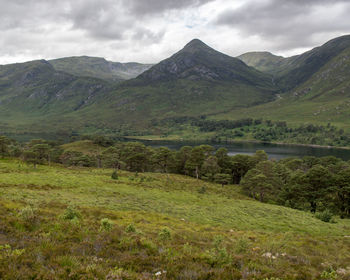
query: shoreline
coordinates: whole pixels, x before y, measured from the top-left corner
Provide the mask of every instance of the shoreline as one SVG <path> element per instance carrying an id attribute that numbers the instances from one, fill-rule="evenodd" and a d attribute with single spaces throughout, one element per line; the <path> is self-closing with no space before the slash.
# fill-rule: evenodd
<path id="1" fill-rule="evenodd" d="M 220 142 L 202 140 L 186 139 L 187 140 L 181 139 L 182 140 L 176 139 L 161 139 L 141 138 L 125 137 L 125 139 L 137 141 L 158 142 L 180 142 L 203 143 L 220 144 L 224 143 L 228 144 L 233 143 L 246 143 L 267 144 L 273 145 L 288 146 L 297 146 L 314 148 L 327 149 L 335 149 L 350 150 L 350 147 L 338 146 L 321 145 L 313 144 L 291 143 L 279 142 L 267 142 L 256 140 L 231 140 Z"/>

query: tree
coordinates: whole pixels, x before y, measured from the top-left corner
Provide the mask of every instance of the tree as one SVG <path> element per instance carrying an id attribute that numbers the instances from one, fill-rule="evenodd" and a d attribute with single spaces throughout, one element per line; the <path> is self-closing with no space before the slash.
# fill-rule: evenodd
<path id="1" fill-rule="evenodd" d="M 316 165 L 312 167 L 312 168 L 308 170 L 306 174 L 300 178 L 299 184 L 299 188 L 300 192 L 299 195 L 307 200 L 310 205 L 311 212 L 315 213 L 317 209 L 318 204 L 321 200 L 325 198 L 326 194 L 330 191 L 330 187 L 334 184 L 334 178 L 332 174 L 324 167 L 320 165 Z"/>
<path id="2" fill-rule="evenodd" d="M 197 179 L 200 178 L 202 165 L 204 162 L 205 158 L 212 154 L 213 149 L 214 148 L 208 145 L 202 145 L 200 146 L 194 147 L 191 151 L 190 155 L 187 161 L 186 160 L 185 168 L 190 171 L 194 172 Z"/>
<path id="3" fill-rule="evenodd" d="M 33 165 L 36 170 L 37 164 L 41 164 L 41 161 L 38 153 L 33 151 L 34 150 L 25 150 L 22 155 L 23 159 L 26 163 L 33 164 Z"/>
<path id="4" fill-rule="evenodd" d="M 32 151 L 37 154 L 37 156 L 40 164 L 41 163 L 46 162 L 44 161 L 50 162 L 50 146 L 47 144 L 36 144 L 31 147 L 31 151 Z"/>
<path id="5" fill-rule="evenodd" d="M 125 162 L 127 168 L 131 171 L 136 171 L 143 172 L 150 168 L 151 164 L 150 165 L 153 152 L 153 150 L 145 146 L 144 144 L 136 142 L 129 142 L 123 145 L 123 149 L 121 151 L 121 158 L 123 162 Z"/>
<path id="6" fill-rule="evenodd" d="M 258 170 L 254 168 L 254 169 L 249 170 L 246 175 L 243 179 L 242 181 L 242 185 L 243 189 L 247 194 L 255 199 L 259 199 L 262 202 L 264 202 L 266 193 L 272 189 L 272 185 L 269 182 L 268 178 L 262 173 Z"/>
<path id="7" fill-rule="evenodd" d="M 205 175 L 208 179 L 212 181 L 215 175 L 216 174 L 220 172 L 220 167 L 219 167 L 217 158 L 214 156 L 209 156 L 209 157 L 205 159 L 202 165 L 201 172 L 202 170 L 202 174 L 206 174 Z"/>
<path id="8" fill-rule="evenodd" d="M 244 175 L 252 168 L 253 168 L 255 164 L 251 156 L 238 154 L 230 158 L 230 167 L 232 179 L 232 183 L 235 184 L 239 184 Z"/>
<path id="9" fill-rule="evenodd" d="M 121 157 L 119 149 L 116 147 L 110 147 L 102 153 L 101 157 L 103 161 L 105 167 L 112 168 L 117 172 L 117 170 L 121 168 L 122 162 L 120 157 Z"/>
<path id="10" fill-rule="evenodd" d="M 153 155 L 152 160 L 155 164 L 157 166 L 161 168 L 162 172 L 167 173 L 169 165 L 171 165 L 174 160 L 173 154 L 171 150 L 169 148 L 163 147 L 159 147 L 161 148 L 156 149 L 154 154 Z"/>
<path id="11" fill-rule="evenodd" d="M 335 181 L 335 185 L 334 189 L 336 194 L 336 204 L 339 209 L 341 218 L 348 217 L 350 216 L 350 169 L 345 169 L 347 170 L 340 171 L 337 175 Z"/>
<path id="12" fill-rule="evenodd" d="M 220 168 L 221 168 L 221 172 L 225 173 L 230 171 L 230 158 L 228 155 L 228 150 L 225 148 L 220 148 L 216 151 L 215 155 L 217 159 L 217 162 Z"/>
<path id="13" fill-rule="evenodd" d="M 231 176 L 228 174 L 220 173 L 216 173 L 218 174 L 215 174 L 213 178 L 214 182 L 222 185 L 223 188 L 225 184 L 226 185 L 229 184 L 231 180 Z"/>
<path id="14" fill-rule="evenodd" d="M 3 136 L 0 136 L 0 155 L 2 158 L 6 155 L 7 155 L 9 151 L 9 147 L 10 141 L 7 137 Z"/>
<path id="15" fill-rule="evenodd" d="M 263 161 L 257 164 L 255 168 L 249 170 L 242 180 L 242 184 L 243 188 L 248 194 L 256 199 L 258 199 L 263 203 L 268 195 L 270 199 L 277 201 L 276 200 L 281 188 L 283 184 L 282 180 L 281 180 L 276 172 L 276 170 L 274 162 L 266 160 L 268 161 Z"/>
<path id="16" fill-rule="evenodd" d="M 192 149 L 192 147 L 188 146 L 182 146 L 180 150 L 176 152 L 175 157 L 175 169 L 176 173 L 185 174 L 186 174 L 186 170 L 185 167 L 186 163 L 190 156 Z"/>

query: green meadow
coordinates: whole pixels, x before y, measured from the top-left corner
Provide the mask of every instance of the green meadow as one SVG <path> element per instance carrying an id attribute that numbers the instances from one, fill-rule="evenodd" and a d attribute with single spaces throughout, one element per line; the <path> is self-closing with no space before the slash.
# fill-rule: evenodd
<path id="1" fill-rule="evenodd" d="M 15 159 L 2 159 L 0 163 L 0 279 L 350 279 L 350 220 L 335 218 L 335 223 L 326 223 L 317 219 L 310 213 L 270 204 L 264 204 L 250 199 L 241 194 L 240 187 L 233 185 L 223 186 L 180 175 L 153 173 L 133 173 L 120 170 L 118 180 L 111 179 L 112 170 L 74 167 L 66 168 L 59 165 L 33 167 Z"/>

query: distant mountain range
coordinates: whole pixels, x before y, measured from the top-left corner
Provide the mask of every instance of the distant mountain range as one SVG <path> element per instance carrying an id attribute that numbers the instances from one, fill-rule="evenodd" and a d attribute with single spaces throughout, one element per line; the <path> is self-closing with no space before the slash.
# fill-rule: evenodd
<path id="1" fill-rule="evenodd" d="M 150 68 L 153 64 L 144 64 L 132 62 L 126 63 L 113 62 L 105 60 L 104 58 L 93 57 L 83 56 L 78 57 L 70 57 L 51 60 L 49 62 L 56 70 L 66 72 L 73 75 L 78 76 L 93 77 L 109 81 L 121 81 L 130 79 L 135 78 L 142 73 Z"/>
<path id="2" fill-rule="evenodd" d="M 300 55 L 285 58 L 266 52 L 253 52 L 244 54 L 236 58 L 218 52 L 197 39 L 191 41 L 179 52 L 155 65 L 134 63 L 124 63 L 110 62 L 102 58 L 86 57 L 70 57 L 47 61 L 43 60 L 0 66 L 0 132 L 12 134 L 39 133 L 53 134 L 58 133 L 89 133 L 128 134 L 145 129 L 155 129 L 154 124 L 164 119 L 171 118 L 204 116 L 214 119 L 235 119 L 245 117 L 259 117 L 298 122 L 306 121 L 320 123 L 334 122 L 346 127 L 349 115 L 350 79 L 350 36 L 346 35 L 332 40 L 323 45 Z"/>

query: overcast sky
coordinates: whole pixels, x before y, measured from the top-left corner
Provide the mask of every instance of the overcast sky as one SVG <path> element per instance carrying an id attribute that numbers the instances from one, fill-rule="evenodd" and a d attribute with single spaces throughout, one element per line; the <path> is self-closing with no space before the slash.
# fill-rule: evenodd
<path id="1" fill-rule="evenodd" d="M 233 56 L 249 51 L 270 51 L 276 54 L 288 56 L 300 53 L 335 37 L 350 33 L 350 0 L 344 0 L 142 0 L 0 0 L 0 64 L 25 61 L 44 58 L 49 59 L 70 56 L 84 55 L 104 57 L 109 60 L 122 62 L 133 61 L 148 63 L 155 63 L 167 57 L 180 49 L 193 38 L 198 38 L 218 50 Z"/>

